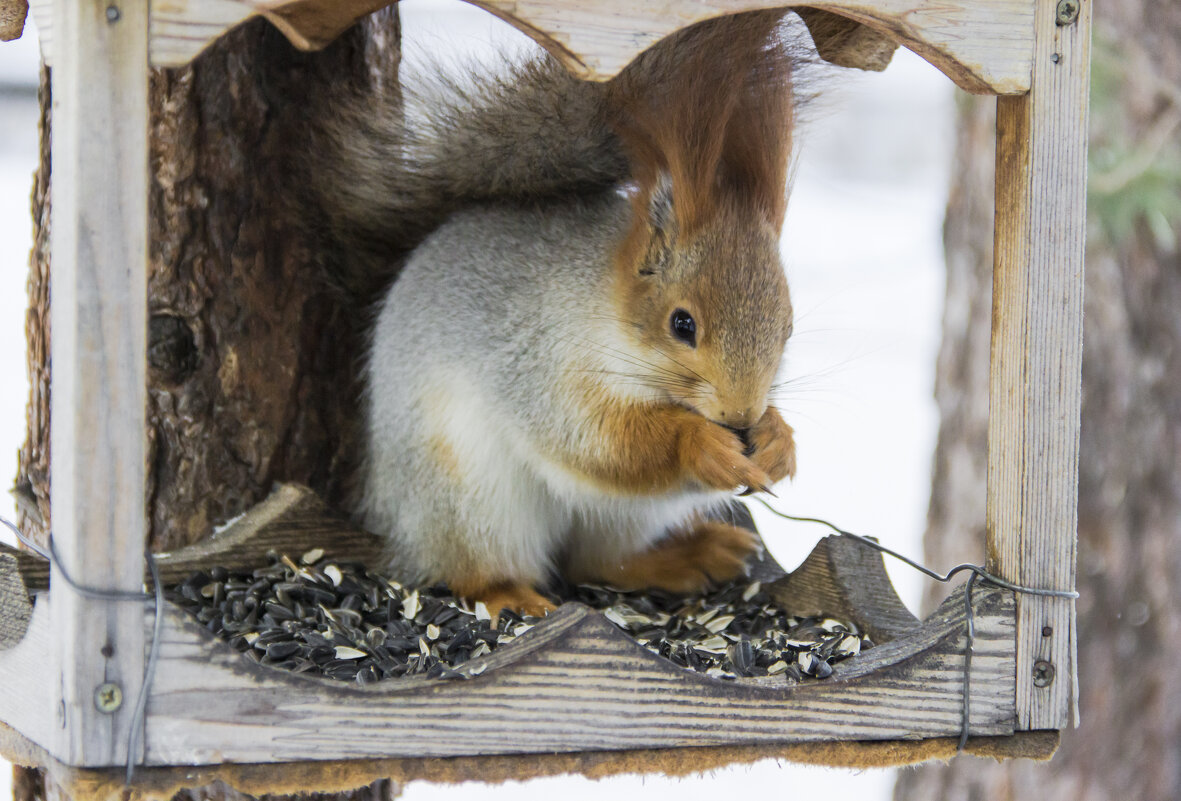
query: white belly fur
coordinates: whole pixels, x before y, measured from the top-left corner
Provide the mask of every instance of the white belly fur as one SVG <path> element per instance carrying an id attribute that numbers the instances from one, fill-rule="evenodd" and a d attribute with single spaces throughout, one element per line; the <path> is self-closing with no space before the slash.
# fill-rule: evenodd
<path id="1" fill-rule="evenodd" d="M 623 559 L 650 546 L 670 530 L 688 522 L 695 515 L 720 506 L 730 495 L 722 491 L 683 491 L 654 495 L 628 495 L 609 491 L 544 456 L 532 446 L 526 432 L 516 430 L 509 421 L 514 418 L 488 406 L 485 397 L 461 377 L 451 373 L 445 380 L 432 382 L 435 389 L 426 408 L 433 434 L 447 441 L 457 459 L 465 504 L 462 514 L 471 531 L 486 531 L 490 563 L 508 575 L 545 574 L 553 570 L 555 558 L 566 549 L 608 560 Z M 500 429 L 488 425 L 495 420 L 506 421 Z"/>

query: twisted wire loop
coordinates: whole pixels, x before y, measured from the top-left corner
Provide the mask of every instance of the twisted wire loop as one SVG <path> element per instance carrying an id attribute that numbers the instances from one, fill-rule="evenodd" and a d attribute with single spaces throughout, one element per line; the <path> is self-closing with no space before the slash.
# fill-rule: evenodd
<path id="1" fill-rule="evenodd" d="M 1076 591 L 1047 589 L 1022 586 L 1005 580 L 989 572 L 982 566 L 970 563 L 959 564 L 942 574 L 883 545 L 875 539 L 844 530 L 824 519 L 789 515 L 778 510 L 761 497 L 756 498 L 768 511 L 777 516 L 791 521 L 817 524 L 827 527 L 837 534 L 851 538 L 873 549 L 896 559 L 938 582 L 947 583 L 958 574 L 967 571 L 971 572 L 965 587 L 966 638 L 963 665 L 962 723 L 957 752 L 963 752 L 969 736 L 970 719 L 971 664 L 974 651 L 975 627 L 972 594 L 975 583 L 979 580 L 1019 593 L 1042 596 L 1076 599 L 1080 596 Z"/>
<path id="2" fill-rule="evenodd" d="M 0 522 L 11 531 L 23 545 L 49 561 L 55 568 L 65 584 L 82 596 L 90 599 L 114 601 L 153 601 L 154 620 L 143 680 L 133 711 L 132 723 L 128 735 L 128 751 L 125 775 L 125 783 L 130 786 L 136 766 L 135 755 L 141 742 L 147 700 L 158 660 L 158 647 L 161 637 L 163 617 L 164 592 L 155 558 L 149 550 L 145 549 L 145 559 L 152 579 L 153 591 L 149 593 L 100 589 L 82 584 L 74 579 L 64 567 L 59 557 L 51 534 L 48 540 L 48 547 L 43 547 L 26 537 L 14 523 L 0 515 Z"/>

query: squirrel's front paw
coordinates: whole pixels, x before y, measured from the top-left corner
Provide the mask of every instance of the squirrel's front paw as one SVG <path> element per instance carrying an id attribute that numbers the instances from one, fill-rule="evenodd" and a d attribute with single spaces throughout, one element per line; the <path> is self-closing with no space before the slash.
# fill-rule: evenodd
<path id="1" fill-rule="evenodd" d="M 734 432 L 703 417 L 697 417 L 682 435 L 680 449 L 682 463 L 687 472 L 706 486 L 721 490 L 732 490 L 742 486 L 762 490 L 767 488 L 773 480 L 763 468 L 745 454 L 746 446 Z"/>
<path id="2" fill-rule="evenodd" d="M 749 439 L 754 451 L 749 458 L 766 473 L 772 482 L 777 482 L 787 477 L 794 477 L 796 469 L 796 455 L 793 430 L 782 418 L 778 411 L 772 406 L 768 406 L 765 412 L 749 433 Z"/>

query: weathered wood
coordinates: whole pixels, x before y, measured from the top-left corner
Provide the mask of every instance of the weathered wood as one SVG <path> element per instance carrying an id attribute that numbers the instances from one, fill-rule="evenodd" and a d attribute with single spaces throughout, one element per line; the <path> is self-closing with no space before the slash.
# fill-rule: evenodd
<path id="1" fill-rule="evenodd" d="M 177 551 L 158 554 L 155 561 L 165 586 L 181 581 L 194 570 L 219 565 L 232 569 L 265 565 L 267 552 L 274 550 L 296 557 L 313 548 L 321 548 L 332 558 L 376 564 L 381 556 L 382 542 L 379 538 L 356 527 L 331 512 L 314 492 L 300 485 L 284 483 L 264 501 L 211 537 Z"/>
<path id="2" fill-rule="evenodd" d="M 852 540 L 828 537 L 793 575 L 772 586 L 776 596 L 803 609 L 832 613 L 847 609 L 881 644 L 837 666 L 830 680 L 793 683 L 784 677 L 719 682 L 677 667 L 644 649 L 599 614 L 579 604 L 567 604 L 517 641 L 467 665 L 475 679 L 451 682 L 408 677 L 363 688 L 263 668 L 247 660 L 178 609 L 167 605 L 155 679 L 150 692 L 145 733 L 148 764 L 200 764 L 223 760 L 253 762 L 521 753 L 708 745 L 954 736 L 961 724 L 964 615 L 962 593 L 954 594 L 934 616 L 918 626 L 889 590 L 879 554 Z M 159 557 L 165 574 L 177 579 L 193 568 L 224 564 L 248 567 L 272 548 L 291 554 L 317 546 L 340 557 L 371 559 L 379 541 L 330 515 L 311 491 L 287 485 L 211 540 Z M 981 589 L 976 600 L 977 637 L 972 677 L 972 730 L 974 734 L 999 735 L 1013 730 L 1014 603 L 1010 593 Z M 28 674 L 28 665 L 48 638 L 50 598 L 41 597 L 24 638 L 0 655 L 0 675 L 28 685 L 26 695 L 53 697 L 44 680 Z M 29 699 L 15 699 L 0 707 L 0 716 L 60 758 L 55 741 L 34 718 L 45 710 L 27 708 Z M 867 601 L 873 616 L 851 607 L 850 595 Z M 149 603 L 142 624 L 149 630 L 155 620 Z M 769 579 L 778 569 L 770 563 L 760 567 Z M 857 595 L 857 570 L 868 588 Z"/>
<path id="3" fill-rule="evenodd" d="M 34 593 L 48 589 L 49 579 L 49 565 L 47 560 L 28 552 L 12 548 L 0 542 L 0 651 L 13 646 L 23 638 L 32 614 Z"/>
<path id="4" fill-rule="evenodd" d="M 789 575 L 777 581 L 768 588 L 773 598 L 790 614 L 801 617 L 823 615 L 853 622 L 876 643 L 884 643 L 906 635 L 920 625 L 920 621 L 907 609 L 898 596 L 886 572 L 881 553 L 849 537 L 830 536 L 821 540 L 801 565 Z"/>
<path id="5" fill-rule="evenodd" d="M 998 99 L 995 248 L 989 435 L 988 500 L 989 562 L 1001 576 L 1024 586 L 1071 591 L 1075 585 L 1079 428 L 1080 424 L 1087 119 L 1089 84 L 1090 3 L 1082 3 L 1077 21 L 1059 25 L 1056 0 L 1039 0 L 1033 86 L 1026 96 Z M 1069 599 L 1020 595 L 1018 599 L 1017 710 L 1021 729 L 1063 728 L 1069 720 L 1075 696 L 1075 603 Z"/>
<path id="6" fill-rule="evenodd" d="M 56 5 L 57 34 L 72 46 L 60 48 L 54 71 L 52 286 L 53 435 L 52 440 L 53 529 L 61 567 L 76 579 L 100 590 L 141 591 L 145 541 L 147 188 L 148 9 L 146 0 L 111 5 L 103 0 L 67 0 Z M 57 751 L 74 764 L 114 764 L 125 760 L 133 703 L 143 677 L 143 613 L 140 604 L 88 598 L 68 588 L 55 564 L 52 583 L 55 588 L 53 669 L 59 676 L 64 721 Z M 109 714 L 96 710 L 95 691 L 103 684 L 117 684 L 127 702 Z"/>
<path id="7" fill-rule="evenodd" d="M 470 680 L 441 682 L 417 678 L 362 687 L 288 676 L 252 664 L 173 607 L 167 609 L 158 673 L 150 698 L 146 728 L 147 764 L 172 765 L 216 762 L 521 753 L 837 739 L 885 739 L 946 736 L 960 731 L 962 694 L 963 599 L 957 594 L 913 636 L 879 646 L 839 665 L 830 680 L 793 685 L 772 680 L 717 681 L 678 668 L 645 650 L 598 614 L 569 604 L 527 634 L 490 657 L 488 671 Z M 975 652 L 972 664 L 972 733 L 1001 734 L 1012 731 L 1013 655 L 1012 597 L 1006 591 L 979 590 Z"/>
<path id="8" fill-rule="evenodd" d="M 148 764 L 160 765 L 496 754 L 830 740 L 907 739 L 955 735 L 961 726 L 964 626 L 962 594 L 956 593 L 919 630 L 838 665 L 831 680 L 792 684 L 780 678 L 721 682 L 678 668 L 648 652 L 597 613 L 570 603 L 519 640 L 471 664 L 486 666 L 484 674 L 466 681 L 403 679 L 362 688 L 270 670 L 251 663 L 179 610 L 167 606 L 157 676 L 150 693 L 146 729 Z M 1013 724 L 1013 599 L 1005 590 L 979 590 L 976 600 L 976 638 L 972 671 L 972 733 L 982 735 L 1009 734 Z M 0 652 L 0 679 L 15 690 L 0 697 L 0 717 L 60 760 L 53 750 L 52 678 L 34 668 L 50 640 L 50 599 L 40 598 L 27 636 L 12 649 Z M 149 609 L 143 623 L 150 628 L 153 617 Z"/>
<path id="9" fill-rule="evenodd" d="M 10 41 L 21 38 L 29 8 L 27 0 L 0 0 L 0 41 Z"/>
<path id="10" fill-rule="evenodd" d="M 1018 94 L 1030 88 L 1033 0 L 854 0 L 843 2 L 808 2 L 810 7 L 837 14 L 866 26 L 876 34 L 855 33 L 856 43 L 826 40 L 822 50 L 837 62 L 859 67 L 881 62 L 885 50 L 881 37 L 903 44 L 930 61 L 964 89 L 979 93 Z M 657 4 L 612 0 L 469 0 L 528 34 L 580 76 L 602 81 L 613 76 L 643 50 L 680 28 L 711 17 L 761 8 L 801 6 L 805 4 L 781 0 L 681 0 Z M 321 48 L 364 14 L 386 4 L 378 0 L 157 0 L 152 5 L 152 64 L 171 67 L 189 62 L 222 33 L 253 15 L 267 16 L 298 48 Z M 50 35 L 34 2 L 44 54 L 50 55 Z"/>
<path id="11" fill-rule="evenodd" d="M 808 2 L 808 6 L 836 13 L 867 25 L 919 53 L 967 91 L 1003 94 L 1021 92 L 1028 88 L 1032 35 L 1032 0 L 979 0 L 959 2 L 934 2 L 930 0 L 866 0 L 862 2 Z M 531 35 L 577 74 L 600 80 L 615 75 L 636 55 L 673 31 L 707 18 L 759 8 L 805 5 L 779 0 L 688 0 L 673 3 L 645 4 L 623 1 L 588 3 L 577 0 L 470 0 Z"/>
<path id="12" fill-rule="evenodd" d="M 58 677 L 47 666 L 48 657 L 53 654 L 56 644 L 47 595 L 41 594 L 33 605 L 31 616 L 20 640 L 6 645 L 0 652 L 0 685 L 5 689 L 0 694 L 0 719 L 52 754 L 60 754 L 62 739 L 60 731 L 63 721 Z M 137 612 L 142 625 L 142 606 L 134 604 L 130 607 Z"/>
<path id="13" fill-rule="evenodd" d="M 890 63 L 898 45 L 895 41 L 865 25 L 831 12 L 810 8 L 800 8 L 796 11 L 806 25 L 820 57 L 834 65 L 871 71 L 883 71 Z"/>
<path id="14" fill-rule="evenodd" d="M 622 749 L 757 742 L 777 743 L 843 739 L 884 739 L 955 734 L 960 725 L 964 620 L 962 597 L 954 596 L 925 625 L 838 666 L 832 680 L 793 685 L 781 678 L 721 683 L 677 668 L 642 648 L 597 613 L 569 603 L 527 635 L 469 666 L 486 668 L 481 676 L 459 683 L 410 678 L 363 689 L 324 680 L 293 676 L 253 665 L 174 607 L 167 607 L 157 677 L 150 694 L 145 732 L 149 764 L 198 764 L 225 760 L 254 762 Z M 289 553 L 315 546 L 358 557 L 377 540 L 332 517 L 310 490 L 287 485 L 210 541 L 159 557 L 165 570 L 179 576 L 199 565 L 252 563 L 273 547 Z M 994 735 L 1012 730 L 1013 602 L 1009 594 L 990 590 L 977 598 L 977 638 L 973 671 L 973 733 Z M 881 573 L 880 556 L 864 546 L 846 547 L 828 540 L 809 558 L 791 592 L 820 610 L 846 601 L 838 589 L 870 560 Z M 32 631 L 10 652 L 0 652 L 0 676 L 37 684 L 27 667 L 47 638 L 49 599 L 44 598 Z M 0 708 L 0 716 L 52 752 L 52 735 L 36 722 L 45 712 L 27 699 L 52 696 L 45 687 L 32 687 Z M 149 608 L 143 622 L 148 629 L 154 620 Z M 399 738 L 382 737 L 381 732 L 398 731 Z M 821 575 L 830 568 L 841 580 Z"/>
<path id="15" fill-rule="evenodd" d="M 858 769 L 911 765 L 927 760 L 947 760 L 956 755 L 958 738 L 939 738 L 915 741 L 852 741 L 821 743 L 770 744 L 483 757 L 429 758 L 394 758 L 340 761 L 303 761 L 292 763 L 223 763 L 208 766 L 139 767 L 132 786 L 126 787 L 122 770 L 78 769 L 62 765 L 18 733 L 0 723 L 0 756 L 20 766 L 43 766 L 51 780 L 65 787 L 70 798 L 88 801 L 168 801 L 184 791 L 207 787 L 228 788 L 251 797 L 338 793 L 386 779 L 402 784 L 414 781 L 453 783 L 477 778 L 482 783 L 498 783 L 564 775 L 580 775 L 597 780 L 616 775 L 655 772 L 674 777 L 694 777 L 724 766 L 746 764 L 769 759 L 805 764 Z M 970 737 L 964 752 L 993 760 L 1019 758 L 1047 761 L 1058 746 L 1058 732 L 1044 731 L 992 737 Z M 44 798 L 40 792 L 22 798 Z"/>

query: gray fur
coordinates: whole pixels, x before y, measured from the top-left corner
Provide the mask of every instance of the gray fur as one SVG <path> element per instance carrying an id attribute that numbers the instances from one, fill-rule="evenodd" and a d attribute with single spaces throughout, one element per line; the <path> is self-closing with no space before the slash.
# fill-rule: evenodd
<path id="1" fill-rule="evenodd" d="M 565 475 L 559 463 L 596 447 L 593 421 L 574 389 L 590 370 L 606 366 L 601 348 L 614 337 L 610 258 L 613 246 L 631 220 L 629 205 L 613 192 L 584 199 L 558 201 L 529 208 L 500 204 L 458 212 L 417 249 L 383 303 L 376 324 L 367 375 L 367 453 L 360 510 L 365 526 L 391 538 L 394 568 L 408 580 L 435 581 L 459 564 L 482 565 L 499 576 L 534 584 L 552 571 L 552 559 L 573 546 L 622 559 L 663 535 L 668 526 L 720 498 L 717 492 L 690 491 L 659 499 L 612 497 Z M 437 443 L 445 440 L 461 462 L 458 477 L 437 454 Z"/>
<path id="2" fill-rule="evenodd" d="M 578 80 L 547 55 L 513 66 L 500 75 L 439 69 L 406 80 L 401 97 L 390 94 L 343 102 L 338 117 L 322 124 L 314 154 L 315 189 L 322 197 L 334 238 L 382 256 L 408 251 L 459 207 L 487 200 L 536 200 L 598 191 L 621 182 L 628 174 L 628 163 L 608 122 L 603 85 Z"/>

